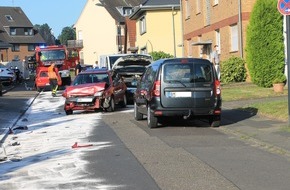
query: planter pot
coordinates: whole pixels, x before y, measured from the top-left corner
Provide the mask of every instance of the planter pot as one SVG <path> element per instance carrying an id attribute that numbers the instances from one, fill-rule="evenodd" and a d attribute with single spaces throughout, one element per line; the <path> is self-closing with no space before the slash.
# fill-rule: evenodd
<path id="1" fill-rule="evenodd" d="M 273 88 L 274 92 L 283 92 L 284 90 L 284 88 L 285 84 L 283 83 L 275 83 L 277 84 L 273 84 Z"/>

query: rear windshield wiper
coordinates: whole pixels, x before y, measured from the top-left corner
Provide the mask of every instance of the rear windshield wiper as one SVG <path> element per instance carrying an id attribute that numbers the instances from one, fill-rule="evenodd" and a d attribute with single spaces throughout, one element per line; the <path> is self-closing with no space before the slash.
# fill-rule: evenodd
<path id="1" fill-rule="evenodd" d="M 183 85 L 185 87 L 187 87 L 184 83 L 178 80 L 169 80 L 166 82 L 171 83 L 179 83 Z"/>

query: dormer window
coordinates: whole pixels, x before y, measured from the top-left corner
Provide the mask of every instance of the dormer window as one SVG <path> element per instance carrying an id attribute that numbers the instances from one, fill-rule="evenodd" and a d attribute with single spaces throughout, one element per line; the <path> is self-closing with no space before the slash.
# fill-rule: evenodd
<path id="1" fill-rule="evenodd" d="M 123 16 L 129 16 L 132 12 L 132 8 L 130 7 L 123 7 Z"/>
<path id="2" fill-rule="evenodd" d="M 24 35 L 27 35 L 32 36 L 33 34 L 33 29 L 29 28 L 24 28 Z"/>
<path id="3" fill-rule="evenodd" d="M 11 15 L 5 15 L 6 19 L 9 21 L 13 21 L 13 17 L 12 19 Z"/>
<path id="4" fill-rule="evenodd" d="M 129 16 L 132 12 L 132 7 L 116 7 L 116 8 L 122 16 Z"/>
<path id="5" fill-rule="evenodd" d="M 15 34 L 16 36 L 16 28 L 10 28 L 10 35 L 14 36 Z"/>

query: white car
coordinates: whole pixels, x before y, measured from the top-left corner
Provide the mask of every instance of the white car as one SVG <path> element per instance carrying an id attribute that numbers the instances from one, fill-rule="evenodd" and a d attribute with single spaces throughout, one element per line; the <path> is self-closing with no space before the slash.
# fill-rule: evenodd
<path id="1" fill-rule="evenodd" d="M 2 82 L 3 85 L 10 85 L 14 83 L 16 79 L 15 73 L 11 70 L 5 67 L 0 67 L 0 78 Z"/>

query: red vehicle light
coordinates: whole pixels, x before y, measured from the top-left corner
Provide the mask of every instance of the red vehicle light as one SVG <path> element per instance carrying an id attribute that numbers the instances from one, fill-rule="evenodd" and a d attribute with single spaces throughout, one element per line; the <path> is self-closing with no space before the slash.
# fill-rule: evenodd
<path id="1" fill-rule="evenodd" d="M 158 80 L 159 81 L 155 81 L 153 89 L 152 93 L 153 91 L 153 96 L 160 96 L 160 81 Z"/>
<path id="2" fill-rule="evenodd" d="M 214 110 L 214 114 L 217 115 L 221 114 L 221 110 L 219 108 L 218 110 Z"/>
<path id="3" fill-rule="evenodd" d="M 156 111 L 153 113 L 157 116 L 162 116 L 163 112 L 162 114 L 162 111 Z"/>
<path id="4" fill-rule="evenodd" d="M 215 80 L 215 95 L 220 95 L 221 93 L 221 88 L 220 81 L 219 80 Z"/>

